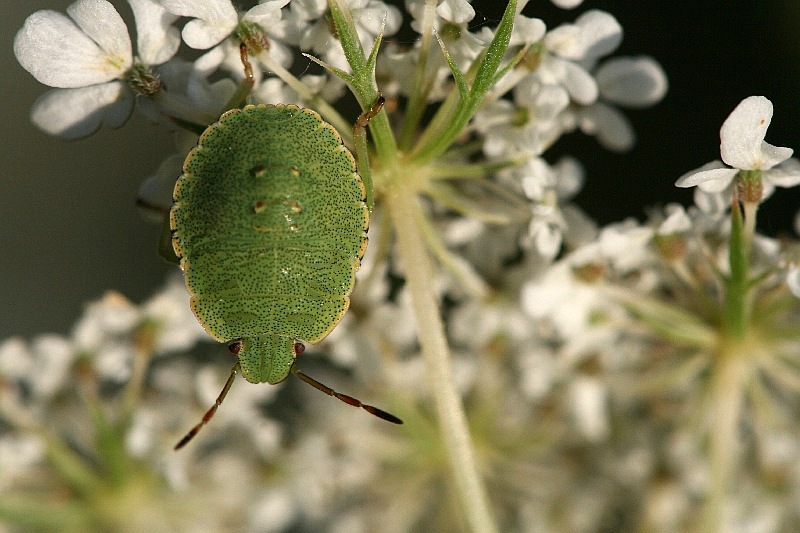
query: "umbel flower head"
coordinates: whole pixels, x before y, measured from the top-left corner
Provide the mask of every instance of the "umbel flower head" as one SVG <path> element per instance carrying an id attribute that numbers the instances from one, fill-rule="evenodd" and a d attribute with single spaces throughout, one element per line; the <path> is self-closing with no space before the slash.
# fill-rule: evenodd
<path id="1" fill-rule="evenodd" d="M 71 334 L 9 339 L 0 344 L 0 520 L 47 530 L 440 531 L 611 531 L 633 524 L 646 531 L 788 531 L 800 520 L 797 427 L 800 299 L 797 243 L 758 235 L 755 209 L 772 188 L 800 182 L 791 150 L 764 143 L 773 107 L 763 96 L 744 99 L 721 128 L 721 162 L 678 181 L 704 189 L 695 206 L 670 205 L 649 211 L 643 223 L 633 219 L 600 227 L 575 204 L 590 172 L 572 155 L 554 159 L 549 149 L 563 136 L 582 131 L 616 152 L 632 148 L 636 135 L 618 108 L 655 105 L 667 91 L 667 78 L 654 58 L 610 56 L 622 42 L 622 27 L 610 13 L 588 8 L 554 29 L 535 17 L 535 6 L 511 1 L 496 25 L 475 22 L 476 10 L 466 0 L 408 1 L 406 21 L 417 39 L 392 39 L 404 23 L 401 10 L 378 0 L 265 0 L 241 9 L 231 0 L 129 0 L 137 24 L 137 54 L 117 10 L 106 0 L 77 0 L 62 14 L 47 10 L 32 14 L 14 40 L 19 62 L 53 90 L 34 105 L 33 120 L 47 132 L 74 138 L 123 123 L 134 109 L 176 132 L 174 152 L 142 188 L 140 199 L 163 223 L 167 255 L 174 258 L 167 216 L 183 161 L 203 131 L 226 111 L 252 104 L 295 104 L 317 110 L 357 157 L 369 214 L 370 240 L 346 314 L 336 329 L 296 361 L 305 371 L 387 408 L 406 422 L 398 428 L 347 409 L 323 394 L 286 384 L 222 384 L 236 357 L 207 337 L 190 312 L 185 284 L 175 279 L 140 306 L 113 292 L 88 306 Z M 291 286 L 312 286 L 330 270 L 322 252 L 337 253 L 337 240 L 312 238 L 296 250 L 303 260 L 275 268 Z M 251 238 L 261 255 L 281 252 L 276 231 L 200 243 L 209 256 L 239 257 Z M 219 413 L 180 454 L 170 450 L 188 425 L 220 407 Z M 222 294 L 234 293 L 257 273 L 226 277 Z M 339 113 L 346 96 L 368 111 L 357 120 Z M 322 194 L 287 202 L 294 216 L 302 206 L 326 201 Z M 196 212 L 208 224 L 222 223 L 210 207 Z M 580 0 L 553 0 L 564 8 L 580 7 Z M 238 146 L 226 146 L 211 155 L 236 154 Z M 297 142 L 320 140 L 312 133 Z"/>

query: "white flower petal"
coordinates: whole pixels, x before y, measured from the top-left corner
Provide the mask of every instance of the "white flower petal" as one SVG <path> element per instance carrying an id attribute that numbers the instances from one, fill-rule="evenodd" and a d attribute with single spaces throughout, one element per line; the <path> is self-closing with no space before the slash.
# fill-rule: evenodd
<path id="1" fill-rule="evenodd" d="M 147 65 L 158 65 L 165 62 L 175 55 L 180 45 L 180 33 L 172 24 L 179 16 L 170 13 L 154 0 L 128 0 L 134 14 L 137 32 L 137 54 L 140 60 Z"/>
<path id="2" fill-rule="evenodd" d="M 121 17 L 112 4 L 105 0 L 79 0 L 68 6 L 66 11 L 69 15 L 88 37 L 95 41 L 106 54 L 108 61 L 116 63 L 118 59 L 125 64 L 120 68 L 123 72 L 130 68 L 132 61 L 132 47 L 127 27 Z"/>
<path id="3" fill-rule="evenodd" d="M 387 5 L 380 2 L 371 2 L 369 6 L 358 10 L 353 9 L 353 18 L 359 31 L 359 36 L 366 50 L 370 49 L 376 36 L 380 33 L 382 26 L 384 31 L 384 37 L 391 35 L 397 32 L 402 22 L 402 14 L 396 7 Z"/>
<path id="4" fill-rule="evenodd" d="M 553 169 L 556 174 L 556 189 L 559 200 L 570 199 L 581 190 L 585 179 L 585 171 L 579 160 L 569 156 L 564 156 L 553 165 Z"/>
<path id="5" fill-rule="evenodd" d="M 265 30 L 269 32 L 269 23 L 279 21 L 282 17 L 282 13 L 281 9 L 287 5 L 290 0 L 267 0 L 253 7 L 245 15 L 243 19 L 254 22 L 262 26 Z"/>
<path id="6" fill-rule="evenodd" d="M 595 78 L 599 87 L 600 93 L 606 101 L 629 107 L 638 108 L 649 106 L 661 100 L 666 93 L 668 85 L 666 75 L 660 65 L 653 59 L 649 57 L 621 57 L 606 61 L 595 73 Z"/>
<path id="7" fill-rule="evenodd" d="M 769 161 L 773 161 L 780 156 L 780 149 L 776 152 L 775 148 L 765 144 L 763 141 L 773 113 L 772 103 L 766 98 L 762 96 L 752 96 L 743 100 L 734 110 L 724 122 L 720 131 L 720 150 L 723 161 L 732 167 L 745 170 L 764 169 L 762 150 L 766 148 Z M 789 152 L 782 160 L 792 156 Z M 768 169 L 777 162 L 772 162 Z"/>
<path id="8" fill-rule="evenodd" d="M 692 229 L 692 222 L 684 207 L 678 204 L 668 204 L 665 209 L 667 217 L 659 226 L 656 231 L 658 235 L 664 235 L 677 234 L 687 232 Z"/>
<path id="9" fill-rule="evenodd" d="M 799 298 L 800 298 L 800 266 L 794 265 L 789 268 L 787 275 L 787 284 L 792 294 Z"/>
<path id="10" fill-rule="evenodd" d="M 556 6 L 563 9 L 572 9 L 576 7 L 581 4 L 584 0 L 550 0 Z"/>
<path id="11" fill-rule="evenodd" d="M 794 158 L 790 158 L 779 165 L 763 173 L 762 177 L 764 181 L 776 186 L 783 187 L 791 187 L 800 184 L 800 160 Z"/>
<path id="12" fill-rule="evenodd" d="M 715 216 L 726 212 L 731 207 L 732 191 L 732 185 L 720 192 L 706 192 L 699 188 L 694 189 L 693 200 L 695 205 L 705 214 Z"/>
<path id="13" fill-rule="evenodd" d="M 510 47 L 521 45 L 529 45 L 539 42 L 544 36 L 546 32 L 546 24 L 540 19 L 527 17 L 518 13 L 515 18 L 512 34 L 509 44 Z"/>
<path id="14" fill-rule="evenodd" d="M 544 42 L 547 49 L 558 56 L 569 59 L 578 59 L 582 57 L 585 52 L 585 48 L 581 38 L 581 31 L 576 25 L 570 24 L 565 24 L 550 30 L 544 37 Z"/>
<path id="15" fill-rule="evenodd" d="M 47 372 L 36 372 L 31 375 L 31 386 L 36 397 L 48 397 L 53 395 L 63 386 L 70 381 L 70 368 L 75 356 L 75 352 L 70 341 L 65 338 L 55 335 L 50 334 L 37 337 L 32 344 L 32 349 L 35 359 L 35 368 L 47 369 Z"/>
<path id="16" fill-rule="evenodd" d="M 582 105 L 588 105 L 596 101 L 599 93 L 598 87 L 594 78 L 584 68 L 577 64 L 567 61 L 562 60 L 564 72 L 563 84 L 574 101 Z"/>
<path id="17" fill-rule="evenodd" d="M 632 148 L 636 140 L 635 133 L 630 123 L 624 115 L 616 109 L 601 102 L 597 102 L 583 109 L 580 114 L 580 127 L 585 133 L 596 136 L 597 140 L 607 149 L 618 152 L 623 152 Z"/>
<path id="18" fill-rule="evenodd" d="M 79 88 L 55 89 L 46 93 L 35 102 L 31 114 L 31 119 L 38 127 L 47 133 L 69 139 L 81 138 L 91 134 L 104 124 L 109 127 L 118 128 L 128 120 L 133 108 L 133 95 L 122 82 L 110 82 L 108 83 Z"/>
<path id="19" fill-rule="evenodd" d="M 529 225 L 529 234 L 533 241 L 534 247 L 541 256 L 550 259 L 554 258 L 560 249 L 562 242 L 562 232 L 560 227 L 550 223 L 547 219 L 534 218 Z"/>
<path id="20" fill-rule="evenodd" d="M 172 154 L 163 161 L 154 174 L 150 175 L 140 186 L 137 196 L 137 205 L 144 209 L 148 214 L 153 213 L 155 221 L 163 221 L 165 215 L 172 206 L 173 192 L 176 180 L 181 175 L 185 154 Z"/>
<path id="21" fill-rule="evenodd" d="M 207 49 L 217 44 L 230 34 L 238 24 L 238 13 L 229 0 L 161 0 L 162 5 L 169 11 L 177 15 L 196 18 L 184 26 L 182 33 L 183 38 L 187 45 L 196 49 Z"/>
<path id="22" fill-rule="evenodd" d="M 182 31 L 182 36 L 185 43 L 192 48 L 199 49 L 208 49 L 218 44 L 233 32 L 235 26 L 223 23 L 213 23 L 198 19 L 194 19 L 186 24 Z"/>
<path id="23" fill-rule="evenodd" d="M 578 376 L 573 379 L 570 390 L 572 412 L 579 431 L 588 439 L 592 441 L 599 441 L 606 438 L 610 430 L 607 411 L 607 390 L 605 386 L 600 380 L 590 377 Z"/>
<path id="24" fill-rule="evenodd" d="M 455 24 L 465 24 L 471 21 L 475 15 L 475 9 L 465 0 L 443 0 L 436 8 L 436 14 L 443 19 Z"/>
<path id="25" fill-rule="evenodd" d="M 761 142 L 761 157 L 760 170 L 768 170 L 781 163 L 791 157 L 793 153 L 793 149 L 785 147 L 777 147 L 765 142 Z"/>
<path id="26" fill-rule="evenodd" d="M 592 60 L 607 55 L 615 50 L 622 41 L 622 27 L 612 15 L 606 12 L 598 10 L 589 10 L 576 19 L 575 23 L 581 30 L 581 39 L 584 51 L 580 59 Z"/>
<path id="27" fill-rule="evenodd" d="M 209 21 L 234 20 L 238 20 L 238 15 L 230 0 L 159 0 L 162 5 L 170 12 L 180 16 L 195 18 Z"/>
<path id="28" fill-rule="evenodd" d="M 675 184 L 678 187 L 686 188 L 695 186 L 699 186 L 704 192 L 715 192 L 723 190 L 730 185 L 731 182 L 738 172 L 738 169 L 721 168 L 715 169 L 707 170 L 685 175 L 678 179 Z"/>
<path id="29" fill-rule="evenodd" d="M 116 66 L 107 61 L 107 54 L 71 20 L 63 14 L 50 10 L 34 12 L 26 21 L 15 37 L 14 52 L 20 64 L 40 82 L 51 87 L 67 88 L 82 87 L 106 82 L 119 77 L 130 64 L 130 58 Z"/>

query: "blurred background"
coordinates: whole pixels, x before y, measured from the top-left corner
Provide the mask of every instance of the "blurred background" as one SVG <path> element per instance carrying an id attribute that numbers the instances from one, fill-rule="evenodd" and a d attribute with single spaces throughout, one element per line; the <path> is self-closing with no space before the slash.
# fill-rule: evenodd
<path id="1" fill-rule="evenodd" d="M 138 302 L 148 296 L 176 267 L 167 264 L 155 253 L 159 227 L 143 220 L 133 203 L 140 183 L 174 150 L 170 134 L 136 116 L 120 130 L 104 129 L 87 139 L 69 142 L 47 136 L 32 126 L 27 115 L 36 98 L 47 90 L 20 67 L 13 56 L 12 39 L 29 14 L 44 8 L 63 12 L 71 0 L 27 0 L 23 2 L 4 2 L 0 26 L 1 95 L 0 122 L 7 128 L 0 155 L 0 340 L 14 334 L 28 337 L 43 332 L 67 333 L 86 303 L 112 288 Z M 587 0 L 574 11 L 558 10 L 545 0 L 532 0 L 523 13 L 542 18 L 550 28 L 573 19 L 592 7 L 611 12 L 623 26 L 625 38 L 616 55 L 651 55 L 659 61 L 669 77 L 670 89 L 664 101 L 655 108 L 626 112 L 638 135 L 638 143 L 630 154 L 614 154 L 601 149 L 594 139 L 575 134 L 560 141 L 545 157 L 554 162 L 563 153 L 577 156 L 587 168 L 587 184 L 576 201 L 599 222 L 606 223 L 633 216 L 641 218 L 647 206 L 675 201 L 691 203 L 691 191 L 674 188 L 674 182 L 681 174 L 719 157 L 719 126 L 744 96 L 763 95 L 772 100 L 776 112 L 766 140 L 773 144 L 800 149 L 800 2 L 785 0 L 699 0 L 690 4 L 665 0 Z M 764 206 L 758 218 L 761 231 L 774 236 L 791 232 L 794 217 L 800 206 L 800 191 L 778 191 Z M 478 13 L 473 23 L 496 25 L 505 2 L 484 0 L 472 2 Z M 121 0 L 112 0 L 127 21 L 131 20 L 129 7 Z"/>

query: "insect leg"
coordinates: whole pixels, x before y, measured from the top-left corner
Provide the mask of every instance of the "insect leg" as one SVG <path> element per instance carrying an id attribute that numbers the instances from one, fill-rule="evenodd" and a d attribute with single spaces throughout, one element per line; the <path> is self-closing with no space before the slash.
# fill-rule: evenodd
<path id="1" fill-rule="evenodd" d="M 375 416 L 387 421 L 397 424 L 403 424 L 402 420 L 395 416 L 374 406 L 364 404 L 359 400 L 350 396 L 340 393 L 321 383 L 300 371 L 293 363 L 291 371 L 296 377 L 328 395 L 335 397 L 348 404 L 356 407 L 360 407 L 364 409 Z"/>
<path id="2" fill-rule="evenodd" d="M 244 78 L 240 83 L 235 92 L 225 105 L 224 111 L 231 109 L 242 107 L 251 91 L 255 82 L 252 65 L 249 59 L 249 51 L 246 44 L 243 42 L 239 44 L 240 56 L 244 71 Z"/>
<path id="3" fill-rule="evenodd" d="M 379 94 L 378 98 L 371 108 L 361 113 L 353 127 L 354 144 L 357 158 L 357 167 L 364 184 L 366 192 L 366 201 L 369 211 L 372 212 L 374 205 L 374 195 L 373 191 L 371 169 L 369 163 L 368 148 L 366 131 L 366 127 L 370 119 L 376 116 L 383 106 L 385 101 L 384 97 Z"/>
<path id="4" fill-rule="evenodd" d="M 214 405 L 207 411 L 199 423 L 194 426 L 175 446 L 173 450 L 178 450 L 184 446 L 193 439 L 203 426 L 207 424 L 209 420 L 213 417 L 217 409 L 222 403 L 231 387 L 236 375 L 240 370 L 240 365 L 238 361 L 232 368 L 230 375 L 216 400 Z"/>

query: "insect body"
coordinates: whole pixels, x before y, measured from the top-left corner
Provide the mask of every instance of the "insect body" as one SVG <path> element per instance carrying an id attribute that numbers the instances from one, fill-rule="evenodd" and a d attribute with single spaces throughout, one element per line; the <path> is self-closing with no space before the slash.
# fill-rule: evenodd
<path id="1" fill-rule="evenodd" d="M 295 357 L 304 347 L 298 341 L 319 342 L 336 326 L 347 309 L 357 269 L 366 248 L 369 211 L 365 203 L 366 193 L 354 160 L 335 129 L 313 111 L 289 105 L 257 105 L 229 111 L 207 129 L 189 155 L 174 190 L 170 222 L 175 253 L 180 257 L 194 314 L 209 334 L 220 342 L 229 342 L 229 350 L 239 358 L 218 400 L 202 420 L 175 448 L 183 446 L 212 417 L 228 390 L 238 370 L 250 383 L 279 383 L 291 372 L 320 390 L 392 422 L 401 423 L 395 416 L 331 390 L 293 368 Z"/>

